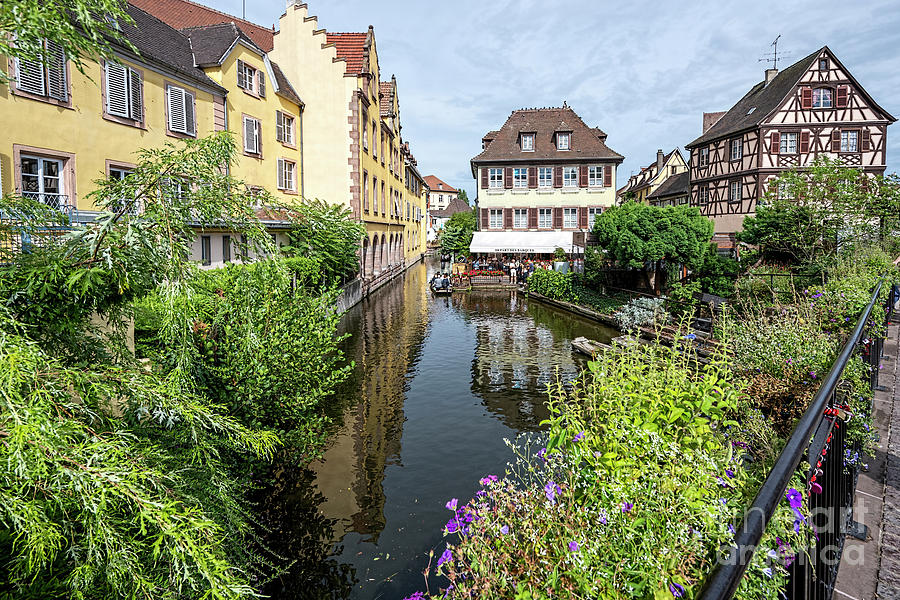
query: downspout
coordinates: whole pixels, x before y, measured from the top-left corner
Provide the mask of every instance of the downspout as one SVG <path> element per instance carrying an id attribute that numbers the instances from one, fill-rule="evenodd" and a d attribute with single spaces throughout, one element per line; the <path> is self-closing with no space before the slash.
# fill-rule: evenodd
<path id="1" fill-rule="evenodd" d="M 300 164 L 300 194 L 301 200 L 305 199 L 304 188 L 305 173 L 304 162 L 303 139 L 303 117 L 305 105 L 301 105 L 299 119 L 299 142 Z"/>

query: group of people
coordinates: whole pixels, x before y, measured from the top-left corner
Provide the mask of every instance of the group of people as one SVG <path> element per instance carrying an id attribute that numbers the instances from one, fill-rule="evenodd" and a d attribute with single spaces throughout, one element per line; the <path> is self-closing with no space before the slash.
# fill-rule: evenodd
<path id="1" fill-rule="evenodd" d="M 450 289 L 451 285 L 450 274 L 447 272 L 441 272 L 439 271 L 434 274 L 430 282 L 431 288 L 434 289 Z"/>
<path id="2" fill-rule="evenodd" d="M 509 258 L 502 256 L 503 257 L 480 258 L 476 258 L 473 264 L 475 270 L 484 270 L 501 271 L 510 278 L 510 283 L 524 283 L 536 269 L 543 268 L 549 270 L 553 268 L 552 260 L 544 260 L 529 258 Z"/>

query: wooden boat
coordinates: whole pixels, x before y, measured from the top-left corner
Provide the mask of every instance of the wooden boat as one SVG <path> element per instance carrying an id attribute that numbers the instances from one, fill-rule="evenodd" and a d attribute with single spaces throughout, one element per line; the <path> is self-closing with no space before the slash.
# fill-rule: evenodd
<path id="1" fill-rule="evenodd" d="M 573 350 L 588 356 L 593 356 L 601 351 L 609 349 L 611 347 L 606 344 L 581 336 L 576 338 L 572 342 L 572 346 Z"/>
<path id="2" fill-rule="evenodd" d="M 452 291 L 452 286 L 447 288 L 437 288 L 433 286 L 430 286 L 432 294 L 437 295 L 451 295 L 453 290 Z"/>

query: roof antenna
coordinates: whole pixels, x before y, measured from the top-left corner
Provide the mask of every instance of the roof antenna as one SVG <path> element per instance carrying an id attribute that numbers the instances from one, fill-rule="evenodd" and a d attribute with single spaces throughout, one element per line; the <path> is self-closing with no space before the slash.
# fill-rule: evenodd
<path id="1" fill-rule="evenodd" d="M 246 0 L 242 0 L 242 19 L 246 20 Z"/>
<path id="2" fill-rule="evenodd" d="M 778 69 L 777 65 L 779 60 L 779 55 L 777 49 L 777 45 L 781 35 L 780 33 L 771 44 L 773 48 L 773 52 L 764 54 L 764 57 L 759 59 L 758 62 L 768 62 L 772 63 L 772 69 Z M 781 59 L 790 55 L 790 53 L 782 53 Z"/>

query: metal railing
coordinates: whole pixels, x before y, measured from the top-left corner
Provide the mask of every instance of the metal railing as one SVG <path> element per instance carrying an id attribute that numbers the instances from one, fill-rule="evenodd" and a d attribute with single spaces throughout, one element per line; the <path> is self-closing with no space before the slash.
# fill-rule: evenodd
<path id="1" fill-rule="evenodd" d="M 26 192 L 22 192 L 22 197 L 27 199 L 39 201 L 51 208 L 58 211 L 65 212 L 69 211 L 69 200 L 68 195 L 55 193 Z"/>
<path id="2" fill-rule="evenodd" d="M 784 593 L 787 600 L 802 599 L 828 600 L 832 595 L 846 535 L 851 534 L 860 526 L 853 522 L 853 503 L 859 468 L 857 464 L 845 465 L 845 450 L 859 451 L 858 443 L 851 446 L 846 437 L 846 427 L 842 426 L 849 414 L 838 393 L 838 386 L 848 362 L 855 353 L 859 353 L 871 368 L 871 388 L 877 389 L 879 367 L 884 339 L 874 330 L 882 325 L 869 319 L 883 286 L 879 280 L 868 304 L 809 406 L 797 423 L 793 432 L 764 482 L 735 537 L 734 547 L 708 579 L 702 596 L 703 600 L 728 600 L 734 595 L 760 541 L 767 524 L 785 495 L 786 489 L 801 460 L 806 456 L 811 466 L 806 478 L 809 490 L 808 504 L 816 531 L 808 557 L 801 553 L 789 568 L 789 581 Z M 886 321 L 890 321 L 898 294 L 897 288 L 892 286 L 886 302 Z"/>

